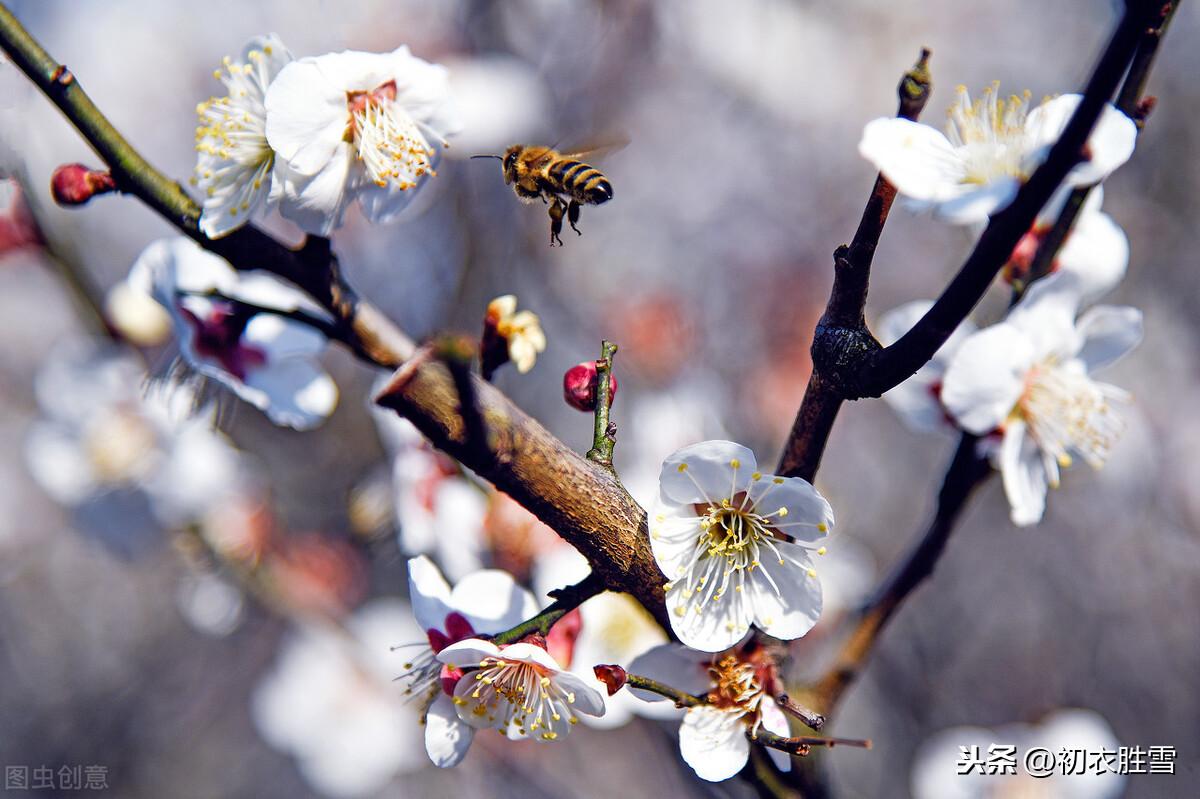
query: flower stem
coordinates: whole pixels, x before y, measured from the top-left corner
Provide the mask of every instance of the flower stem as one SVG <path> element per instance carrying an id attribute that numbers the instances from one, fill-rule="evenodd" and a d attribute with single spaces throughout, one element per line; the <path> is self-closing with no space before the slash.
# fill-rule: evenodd
<path id="1" fill-rule="evenodd" d="M 708 704 L 704 698 L 692 695 L 650 678 L 632 674 L 627 674 L 626 686 L 658 694 L 674 701 L 677 707 L 691 707 Z"/>
<path id="2" fill-rule="evenodd" d="M 596 406 L 594 412 L 593 446 L 586 455 L 589 460 L 611 470 L 613 451 L 615 447 L 615 426 L 610 421 L 610 413 L 613 360 L 617 350 L 617 345 L 604 339 L 602 343 L 601 359 L 596 362 L 597 372 Z"/>
<path id="3" fill-rule="evenodd" d="M 605 587 L 603 581 L 594 571 L 577 584 L 550 593 L 556 599 L 552 604 L 530 619 L 506 631 L 491 636 L 491 640 L 498 645 L 514 643 L 534 633 L 539 633 L 544 636 L 548 634 L 552 626 L 565 615 L 576 608 L 588 599 L 604 591 Z"/>

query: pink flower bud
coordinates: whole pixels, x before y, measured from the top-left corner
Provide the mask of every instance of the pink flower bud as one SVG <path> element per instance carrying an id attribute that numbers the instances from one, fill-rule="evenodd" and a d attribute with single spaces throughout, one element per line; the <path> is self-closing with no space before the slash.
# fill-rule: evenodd
<path id="1" fill-rule="evenodd" d="M 67 206 L 84 204 L 94 196 L 114 191 L 116 184 L 110 172 L 90 169 L 84 165 L 77 163 L 59 166 L 53 174 L 51 181 L 51 191 L 56 204 Z"/>
<path id="2" fill-rule="evenodd" d="M 575 365 L 564 374 L 563 384 L 564 398 L 569 405 L 581 411 L 590 412 L 595 410 L 598 385 L 597 361 L 588 361 Z M 610 374 L 609 406 L 617 391 L 617 382 L 615 374 Z"/>
<path id="3" fill-rule="evenodd" d="M 627 683 L 627 672 L 619 665 L 612 664 L 610 665 L 596 665 L 593 670 L 596 678 L 605 684 L 607 687 L 608 696 L 612 696 Z"/>

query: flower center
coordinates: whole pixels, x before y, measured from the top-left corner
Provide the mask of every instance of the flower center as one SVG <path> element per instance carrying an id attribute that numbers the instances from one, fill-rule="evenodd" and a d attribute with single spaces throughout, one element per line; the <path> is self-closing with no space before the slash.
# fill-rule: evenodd
<path id="1" fill-rule="evenodd" d="M 1066 467 L 1072 463 L 1070 452 L 1078 453 L 1092 468 L 1100 468 L 1106 460 L 1110 449 L 1123 430 L 1124 424 L 1118 415 L 1111 411 L 1110 400 L 1127 401 L 1128 395 L 1118 388 L 1091 380 L 1082 368 L 1046 361 L 1031 370 L 1014 413 L 1026 421 L 1034 438 L 1043 452 L 1059 466 Z"/>
<path id="2" fill-rule="evenodd" d="M 966 170 L 963 182 L 971 184 L 985 184 L 1002 177 L 1016 177 L 1021 179 L 1028 178 L 1025 147 L 1025 123 L 1029 108 L 1030 92 L 1026 91 L 1022 96 L 1013 95 L 1006 100 L 998 96 L 998 81 L 985 91 L 983 97 L 972 102 L 965 87 L 958 86 L 958 101 L 948 110 L 947 137 L 960 152 L 965 162 Z"/>
<path id="3" fill-rule="evenodd" d="M 483 658 L 478 670 L 462 679 L 474 681 L 474 688 L 454 698 L 456 705 L 468 707 L 471 713 L 478 717 L 486 717 L 489 722 L 498 722 L 497 727 L 503 733 L 512 725 L 523 735 L 536 733 L 544 740 L 556 740 L 567 724 L 574 725 L 579 721 L 570 708 L 576 700 L 575 694 L 558 686 L 546 670 L 535 664 L 498 657 Z"/>
<path id="4" fill-rule="evenodd" d="M 414 120 L 395 102 L 397 87 L 394 79 L 369 92 L 348 92 L 347 97 L 350 119 L 347 131 L 347 139 L 352 142 L 369 179 L 381 188 L 392 186 L 403 191 L 416 186 L 422 176 L 436 174 L 432 167 L 433 159 L 436 153 Z"/>
<path id="5" fill-rule="evenodd" d="M 197 356 L 217 361 L 226 372 L 243 381 L 251 369 L 263 366 L 267 361 L 266 354 L 261 349 L 245 345 L 240 340 L 249 319 L 244 313 L 240 313 L 228 303 L 214 302 L 210 311 L 202 317 L 180 304 L 177 308 L 193 329 L 192 346 Z"/>
<path id="6" fill-rule="evenodd" d="M 718 506 L 709 506 L 701 521 L 701 540 L 706 549 L 706 558 L 725 558 L 728 567 L 737 570 L 753 567 L 757 563 L 760 542 L 775 537 L 767 519 L 754 511 L 753 506 L 746 502 L 735 508 L 727 498 Z"/>
<path id="7" fill-rule="evenodd" d="M 740 660 L 735 655 L 728 655 L 709 667 L 709 674 L 713 682 L 713 686 L 708 695 L 709 703 L 723 710 L 738 710 L 744 713 L 757 713 L 764 694 L 763 688 L 757 679 L 755 666 Z"/>

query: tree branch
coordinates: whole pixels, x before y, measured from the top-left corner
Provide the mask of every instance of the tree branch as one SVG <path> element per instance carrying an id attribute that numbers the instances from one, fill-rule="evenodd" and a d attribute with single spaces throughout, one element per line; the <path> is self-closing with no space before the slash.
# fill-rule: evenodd
<path id="1" fill-rule="evenodd" d="M 678 708 L 691 707 L 708 704 L 705 698 L 692 695 L 646 677 L 632 674 L 626 674 L 626 686 L 658 694 L 674 701 Z"/>
<path id="2" fill-rule="evenodd" d="M 536 633 L 546 636 L 554 624 L 568 613 L 577 608 L 587 600 L 606 590 L 604 583 L 594 571 L 577 584 L 551 593 L 556 597 L 555 601 L 535 616 L 508 630 L 491 636 L 491 640 L 498 645 L 510 644 L 519 641 L 529 635 Z"/>
<path id="3" fill-rule="evenodd" d="M 839 358 L 834 349 L 853 351 L 859 358 L 867 350 L 880 348 L 866 330 L 864 314 L 873 257 L 896 194 L 896 189 L 879 173 L 851 244 L 838 247 L 834 254 L 834 282 L 824 314 L 818 323 L 812 346 L 814 368 L 784 450 L 778 473 L 787 476 L 797 476 L 812 481 L 843 399 L 843 393 L 818 365 Z M 915 122 L 927 101 L 932 87 L 928 64 L 930 50 L 922 49 L 918 63 L 902 77 L 898 87 L 899 103 L 897 115 Z"/>
<path id="4" fill-rule="evenodd" d="M 613 453 L 615 446 L 615 427 L 609 421 L 610 405 L 612 401 L 612 384 L 613 362 L 618 346 L 606 340 L 602 342 L 602 358 L 596 362 L 596 405 L 594 413 L 593 445 L 585 457 L 601 466 L 611 470 Z"/>

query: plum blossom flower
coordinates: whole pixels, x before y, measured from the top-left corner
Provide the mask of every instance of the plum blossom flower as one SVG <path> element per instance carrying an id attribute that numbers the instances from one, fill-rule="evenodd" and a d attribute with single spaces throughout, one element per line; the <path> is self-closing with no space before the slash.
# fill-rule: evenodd
<path id="1" fill-rule="evenodd" d="M 328 320 L 327 313 L 303 293 L 264 273 L 238 273 L 226 262 L 187 239 L 180 237 L 154 242 L 140 255 L 127 280 L 135 287 L 153 296 L 170 314 L 182 356 L 194 369 L 226 386 L 245 401 L 264 411 L 273 423 L 305 431 L 319 425 L 331 414 L 337 404 L 337 386 L 316 360 L 328 344 L 325 335 L 307 323 L 281 315 L 299 310 L 317 320 Z"/>
<path id="2" fill-rule="evenodd" d="M 1118 360 L 1135 347 L 1142 337 L 1142 314 L 1131 307 L 1095 306 L 1075 320 L 1078 293 L 1043 281 L 1037 282 L 1004 321 L 975 333 L 963 341 L 944 376 L 941 399 L 960 427 L 978 436 L 999 430 L 1003 437 L 996 454 L 1014 525 L 1033 525 L 1043 516 L 1047 488 L 1058 486 L 1060 469 L 1069 466 L 1077 455 L 1095 468 L 1103 466 L 1110 448 L 1124 428 L 1111 403 L 1129 401 L 1125 391 L 1092 379 L 1091 373 Z"/>
<path id="3" fill-rule="evenodd" d="M 547 651 L 534 643 L 522 642 L 502 647 L 486 640 L 471 638 L 452 644 L 439 652 L 436 658 L 453 671 L 462 672 L 453 689 L 453 703 L 459 719 L 473 729 L 497 729 L 511 740 L 529 740 L 551 742 L 565 738 L 579 719 L 577 713 L 599 717 L 606 712 L 602 695 L 574 674 L 563 669 Z"/>
<path id="4" fill-rule="evenodd" d="M 482 348 L 483 371 L 486 377 L 505 362 L 511 360 L 521 374 L 529 372 L 533 367 L 539 354 L 545 350 L 547 342 L 537 315 L 530 310 L 517 311 L 517 296 L 509 294 L 495 298 L 488 304 L 485 318 Z"/>
<path id="5" fill-rule="evenodd" d="M 429 758 L 439 767 L 453 767 L 464 757 L 473 739 L 474 727 L 459 720 L 452 698 L 455 681 L 460 675 L 437 660 L 438 654 L 452 644 L 484 634 L 500 633 L 535 615 L 538 607 L 534 597 L 508 574 L 499 570 L 482 570 L 464 577 L 452 589 L 433 562 L 423 555 L 408 561 L 410 594 L 414 614 L 428 641 L 405 664 L 405 693 L 420 697 L 426 708 L 425 743 Z"/>
<path id="6" fill-rule="evenodd" d="M 1120 743 L 1108 722 L 1094 710 L 1076 709 L 1057 709 L 1035 724 L 1011 724 L 995 728 L 955 727 L 943 730 L 928 738 L 918 749 L 910 778 L 913 799 L 1014 799 L 1018 797 L 1041 796 L 1063 799 L 1115 799 L 1123 794 L 1127 776 L 1114 770 L 1065 769 L 1061 767 L 1052 773 L 1033 776 L 1021 768 L 1014 773 L 984 773 L 980 768 L 965 774 L 960 766 L 965 751 L 977 746 L 985 758 L 989 747 L 999 745 L 1015 746 L 1019 754 L 1039 747 L 1055 754 L 1117 751 Z"/>
<path id="7" fill-rule="evenodd" d="M 972 102 L 964 86 L 958 88 L 958 99 L 951 108 L 945 135 L 932 127 L 901 118 L 879 118 L 866 124 L 858 150 L 917 207 L 931 208 L 937 216 L 959 224 L 979 222 L 1007 206 L 1059 138 L 1082 98 L 1076 94 L 1063 95 L 1030 109 L 1029 94 L 1000 99 L 997 83 L 985 91 L 982 98 Z M 1131 156 L 1137 133 L 1135 123 L 1110 104 L 1103 111 L 1084 148 L 1088 159 L 1070 171 L 1065 184 L 1075 187 L 1100 182 Z"/>
<path id="8" fill-rule="evenodd" d="M 911 377 L 884 394 L 883 398 L 905 425 L 915 432 L 954 431 L 956 427 L 943 406 L 940 397 L 945 370 L 964 340 L 976 330 L 976 326 L 966 319 L 951 335 L 926 364 Z M 881 343 L 888 347 L 910 330 L 934 304 L 929 300 L 916 300 L 892 309 L 880 317 L 876 330 Z"/>
<path id="9" fill-rule="evenodd" d="M 821 541 L 830 533 L 834 520 L 830 505 L 806 480 L 765 475 L 758 471 L 754 453 L 734 442 L 715 440 L 687 446 L 668 457 L 661 468 L 659 497 L 651 514 L 651 546 L 658 565 L 667 576 L 666 595 L 673 630 L 683 644 L 709 653 L 724 650 L 742 639 L 753 624 L 774 637 L 789 640 L 803 636 L 816 623 L 822 608 L 821 588 L 807 550 L 824 551 Z"/>
<path id="10" fill-rule="evenodd" d="M 674 644 L 665 644 L 644 654 L 630 665 L 630 672 L 669 684 L 685 693 L 706 695 L 707 703 L 689 708 L 683 718 L 679 734 L 681 756 L 701 779 L 716 782 L 731 778 L 744 767 L 749 757 L 751 741 L 760 727 L 781 736 L 790 736 L 787 718 L 772 696 L 776 680 L 771 669 L 762 667 L 744 652 L 730 652 L 719 655 L 702 655 Z M 781 770 L 791 769 L 787 754 L 769 749 L 770 755 Z M 665 701 L 663 697 L 643 691 L 635 691 L 639 698 L 658 704 Z"/>
<path id="11" fill-rule="evenodd" d="M 267 113 L 264 102 L 268 86 L 293 57 L 275 34 L 253 37 L 243 49 L 239 61 L 226 57 L 214 75 L 227 89 L 226 96 L 211 98 L 197 105 L 198 125 L 196 131 L 197 162 L 191 182 L 204 192 L 199 228 L 210 238 L 219 238 L 246 223 L 251 216 L 270 203 L 276 187 L 273 180 L 275 155 L 266 138 Z"/>
<path id="12" fill-rule="evenodd" d="M 356 198 L 370 222 L 385 222 L 395 217 L 409 202 L 419 187 L 434 173 L 448 136 L 458 129 L 448 98 L 447 70 L 416 57 L 404 46 L 386 55 L 349 51 L 299 59 L 284 67 L 265 93 L 266 138 L 281 164 L 279 197 L 281 214 L 312 234 L 327 235 L 342 224 L 346 207 Z"/>
<path id="13" fill-rule="evenodd" d="M 415 707 L 405 702 L 394 686 L 387 646 L 398 636 L 417 635 L 410 608 L 400 600 L 376 600 L 358 610 L 342 631 L 318 626 L 304 626 L 283 646 L 274 669 L 263 678 L 252 695 L 251 716 L 262 737 L 273 747 L 294 757 L 302 776 L 319 792 L 334 797 L 357 797 L 374 795 L 398 773 L 415 771 L 423 765 L 420 749 L 421 728 Z"/>
<path id="14" fill-rule="evenodd" d="M 69 341 L 56 348 L 37 377 L 35 388 L 43 416 L 30 426 L 24 453 L 31 474 L 53 500 L 78 511 L 79 523 L 105 545 L 123 554 L 131 554 L 141 533 L 156 540 L 160 525 L 174 526 L 198 521 L 213 507 L 235 495 L 240 476 L 239 456 L 229 441 L 213 429 L 213 408 L 196 409 L 196 395 L 185 386 L 148 387 L 144 364 L 133 351 L 89 340 Z M 153 518 L 143 529 L 136 522 L 145 508 Z"/>

